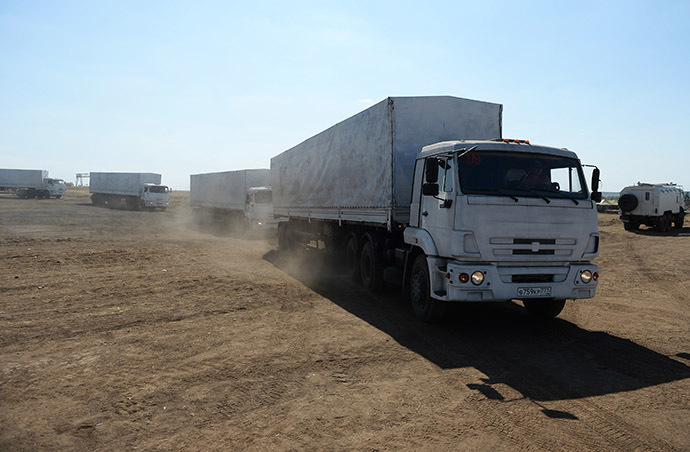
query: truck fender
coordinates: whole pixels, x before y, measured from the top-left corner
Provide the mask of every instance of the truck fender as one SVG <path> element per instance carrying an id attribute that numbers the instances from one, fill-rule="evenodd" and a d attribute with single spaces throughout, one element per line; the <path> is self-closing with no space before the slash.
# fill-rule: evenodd
<path id="1" fill-rule="evenodd" d="M 412 246 L 420 248 L 426 256 L 438 256 L 438 251 L 434 241 L 430 233 L 426 230 L 421 228 L 407 227 L 404 232 L 404 242 Z"/>

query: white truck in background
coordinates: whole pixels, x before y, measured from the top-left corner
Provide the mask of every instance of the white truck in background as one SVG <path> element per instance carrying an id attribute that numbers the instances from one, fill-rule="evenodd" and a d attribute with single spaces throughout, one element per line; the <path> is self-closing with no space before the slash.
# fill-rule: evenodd
<path id="1" fill-rule="evenodd" d="M 384 282 L 398 284 L 411 301 L 415 315 L 426 321 L 440 320 L 449 303 L 521 300 L 529 313 L 548 319 L 559 314 L 567 300 L 594 297 L 598 279 L 598 267 L 591 262 L 599 253 L 597 212 L 599 169 L 593 170 L 593 193 L 588 191 L 582 166 L 575 153 L 564 149 L 531 145 L 526 141 L 502 140 L 502 105 L 445 96 L 441 97 L 391 97 L 328 129 L 271 159 L 274 214 L 287 220 L 279 224 L 279 248 L 289 251 L 299 247 L 324 244 L 326 252 L 345 266 L 345 273 L 371 290 L 377 290 Z"/>
<path id="2" fill-rule="evenodd" d="M 620 217 L 623 222 L 625 230 L 631 231 L 638 230 L 641 224 L 654 228 L 660 232 L 668 232 L 671 228 L 671 224 L 678 229 L 682 229 L 684 222 L 684 192 L 682 186 L 673 183 L 659 184 L 642 183 L 638 182 L 637 185 L 625 187 L 621 192 L 618 202 L 621 213 Z"/>
<path id="3" fill-rule="evenodd" d="M 60 198 L 66 194 L 66 185 L 63 179 L 48 178 L 48 171 L 42 170 L 6 169 L 0 169 L 0 190 L 5 191 L 12 191 L 20 198 Z"/>
<path id="4" fill-rule="evenodd" d="M 194 214 L 200 223 L 209 223 L 220 226 L 227 226 L 235 230 L 251 229 L 260 230 L 277 228 L 277 222 L 273 216 L 272 191 L 270 185 L 270 169 L 247 169 L 242 170 L 190 175 L 190 203 L 194 210 Z"/>
<path id="5" fill-rule="evenodd" d="M 167 210 L 170 200 L 170 188 L 161 184 L 161 174 L 151 173 L 94 172 L 90 172 L 90 188 L 91 200 L 94 205 L 135 210 L 142 208 Z"/>

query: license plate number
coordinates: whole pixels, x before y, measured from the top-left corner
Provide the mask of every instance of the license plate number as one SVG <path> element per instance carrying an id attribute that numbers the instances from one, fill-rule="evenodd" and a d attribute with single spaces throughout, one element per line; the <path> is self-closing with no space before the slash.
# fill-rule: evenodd
<path id="1" fill-rule="evenodd" d="M 525 287 L 523 288 L 518 288 L 517 293 L 518 297 L 547 297 L 551 296 L 551 287 Z"/>

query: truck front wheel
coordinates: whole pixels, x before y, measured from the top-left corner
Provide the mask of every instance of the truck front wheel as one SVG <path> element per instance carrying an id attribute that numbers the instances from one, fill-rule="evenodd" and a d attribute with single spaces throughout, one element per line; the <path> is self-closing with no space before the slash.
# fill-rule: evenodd
<path id="1" fill-rule="evenodd" d="M 565 304 L 565 300 L 543 299 L 531 299 L 529 300 L 523 300 L 523 304 L 528 313 L 539 319 L 544 320 L 554 318 L 560 314 Z"/>
<path id="2" fill-rule="evenodd" d="M 426 257 L 421 255 L 416 258 L 413 265 L 410 276 L 410 289 L 409 293 L 414 313 L 421 320 L 431 323 L 440 321 L 446 311 L 446 306 L 444 303 L 431 298 L 430 293 L 430 280 Z"/>

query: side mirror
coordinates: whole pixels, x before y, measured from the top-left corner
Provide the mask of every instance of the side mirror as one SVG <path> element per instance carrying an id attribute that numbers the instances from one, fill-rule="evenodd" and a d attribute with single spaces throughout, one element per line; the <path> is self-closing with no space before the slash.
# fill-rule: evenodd
<path id="1" fill-rule="evenodd" d="M 599 168 L 594 168 L 592 175 L 591 187 L 592 187 L 591 199 L 596 202 L 601 202 L 602 196 L 601 192 L 599 192 L 600 172 Z"/>
<path id="2" fill-rule="evenodd" d="M 598 192 L 600 175 L 600 171 L 598 168 L 594 168 L 592 175 L 592 182 L 591 184 L 592 188 L 592 192 Z"/>
<path id="3" fill-rule="evenodd" d="M 426 183 L 422 185 L 422 194 L 425 196 L 438 196 L 439 192 L 439 185 L 436 183 Z"/>
<path id="4" fill-rule="evenodd" d="M 433 184 L 437 183 L 438 179 L 438 169 L 439 167 L 437 158 L 428 158 L 425 163 L 426 163 L 425 170 L 425 176 L 427 183 Z"/>

